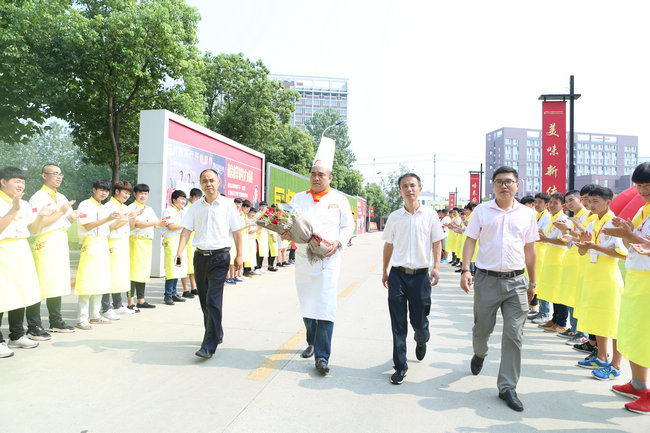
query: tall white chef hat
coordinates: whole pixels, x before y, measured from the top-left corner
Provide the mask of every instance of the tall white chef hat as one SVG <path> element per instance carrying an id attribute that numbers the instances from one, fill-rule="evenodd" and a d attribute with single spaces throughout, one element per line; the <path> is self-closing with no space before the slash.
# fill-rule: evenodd
<path id="1" fill-rule="evenodd" d="M 331 171 L 333 167 L 333 164 L 335 152 L 335 142 L 332 138 L 322 137 L 313 163 L 311 167 L 321 167 Z"/>

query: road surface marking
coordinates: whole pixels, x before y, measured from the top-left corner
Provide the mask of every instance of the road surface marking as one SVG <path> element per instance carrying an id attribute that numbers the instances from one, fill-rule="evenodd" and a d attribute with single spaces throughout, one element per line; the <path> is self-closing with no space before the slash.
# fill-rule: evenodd
<path id="1" fill-rule="evenodd" d="M 305 327 L 287 340 L 275 353 L 271 355 L 246 377 L 247 379 L 261 381 L 265 380 L 272 371 L 290 354 L 291 354 L 300 343 L 305 340 L 306 332 Z"/>

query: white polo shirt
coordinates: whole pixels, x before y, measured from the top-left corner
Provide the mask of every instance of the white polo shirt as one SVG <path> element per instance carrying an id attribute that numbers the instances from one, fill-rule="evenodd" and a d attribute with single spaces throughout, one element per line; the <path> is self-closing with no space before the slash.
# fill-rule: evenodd
<path id="1" fill-rule="evenodd" d="M 81 202 L 77 209 L 81 215 L 78 220 L 78 225 L 77 229 L 80 242 L 87 236 L 108 236 L 110 232 L 109 226 L 111 221 L 98 226 L 90 230 L 86 230 L 82 225 L 101 220 L 109 216 L 110 212 L 100 203 L 92 197 Z"/>
<path id="2" fill-rule="evenodd" d="M 108 213 L 118 212 L 123 216 L 120 218 L 125 218 L 128 213 L 128 208 L 124 204 L 119 202 L 115 197 L 111 197 L 109 201 L 103 205 Z M 109 234 L 109 239 L 128 239 L 130 234 L 130 226 L 128 221 L 126 224 L 114 230 L 111 230 Z M 108 227 L 116 222 L 120 221 L 120 219 L 112 220 Z"/>
<path id="3" fill-rule="evenodd" d="M 159 220 L 154 211 L 150 206 L 140 203 L 135 201 L 126 207 L 129 212 L 136 208 L 144 208 L 144 212 L 136 217 L 135 221 L 147 222 L 151 222 Z M 130 235 L 138 238 L 149 239 L 153 239 L 154 233 L 154 226 L 143 228 L 135 228 L 130 231 Z"/>
<path id="4" fill-rule="evenodd" d="M 447 238 L 449 230 L 445 225 L 451 223 L 451 219 L 449 215 L 445 215 L 442 219 L 441 222 L 443 237 L 443 238 Z"/>
<path id="5" fill-rule="evenodd" d="M 428 268 L 433 265 L 432 244 L 443 239 L 442 227 L 437 214 L 431 207 L 420 205 L 412 216 L 404 207 L 391 213 L 385 225 L 382 237 L 384 241 L 393 245 L 393 253 L 391 257 L 390 266 L 403 267 L 413 269 Z"/>
<path id="6" fill-rule="evenodd" d="M 553 239 L 558 239 L 562 238 L 563 234 L 561 230 L 551 224 L 552 216 L 549 220 L 549 224 L 544 231 L 544 235 L 548 238 Z M 567 221 L 571 225 L 566 214 L 563 213 L 557 217 L 555 221 Z M 567 249 L 567 245 L 558 245 L 550 243 L 544 243 L 548 246 L 558 248 Z M 550 232 L 548 231 L 550 227 Z"/>
<path id="7" fill-rule="evenodd" d="M 219 194 L 212 204 L 207 203 L 204 196 L 194 203 L 185 213 L 182 219 L 181 225 L 191 231 L 195 232 L 192 246 L 204 250 L 215 250 L 232 246 L 233 237 L 231 233 L 241 230 L 244 226 L 241 219 L 240 214 L 235 205 L 233 200 L 225 197 Z"/>
<path id="8" fill-rule="evenodd" d="M 45 186 L 44 186 L 29 199 L 29 204 L 33 210 L 37 213 L 47 204 L 50 204 L 52 210 L 57 210 L 66 203 L 68 203 L 68 199 L 61 193 L 53 190 Z M 41 229 L 35 236 L 61 229 L 66 231 L 71 225 L 71 224 L 67 217 L 72 213 L 72 209 L 70 208 L 65 216 L 63 215 L 51 224 Z"/>
<path id="9" fill-rule="evenodd" d="M 27 238 L 30 236 L 28 225 L 36 218 L 37 214 L 33 211 L 28 202 L 24 200 L 20 200 L 20 208 L 17 214 L 5 229 L 0 234 L 0 240 Z M 12 199 L 7 195 L 0 191 L 0 218 L 8 214 L 13 205 Z"/>
<path id="10" fill-rule="evenodd" d="M 494 200 L 476 206 L 465 232 L 466 237 L 479 240 L 480 246 L 478 250 L 476 261 L 476 267 L 481 269 L 499 272 L 507 272 L 524 269 L 525 265 L 524 245 L 539 240 L 539 235 L 535 212 L 515 200 L 512 208 L 508 211 L 502 210 Z"/>
<path id="11" fill-rule="evenodd" d="M 173 204 L 164 209 L 162 213 L 161 218 L 165 220 L 170 224 L 175 224 L 182 225 L 181 222 L 184 214 L 182 210 L 178 210 Z M 160 229 L 161 234 L 163 238 L 166 238 L 182 234 L 182 229 L 172 230 L 165 226 Z"/>
<path id="12" fill-rule="evenodd" d="M 632 247 L 630 247 L 628 253 L 625 265 L 627 270 L 650 271 L 650 256 L 638 254 Z M 646 215 L 644 213 L 644 219 L 638 227 L 634 230 L 634 234 L 643 237 L 650 236 L 650 214 Z M 636 214 L 635 218 L 639 217 L 645 208 L 641 207 Z"/>

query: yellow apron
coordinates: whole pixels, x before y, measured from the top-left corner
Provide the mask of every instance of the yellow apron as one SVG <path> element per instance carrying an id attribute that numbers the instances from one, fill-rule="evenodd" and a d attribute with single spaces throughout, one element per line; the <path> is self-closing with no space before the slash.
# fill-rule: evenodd
<path id="1" fill-rule="evenodd" d="M 108 240 L 106 236 L 86 236 L 82 243 L 80 259 L 76 276 L 75 291 L 76 295 L 96 295 L 110 293 L 111 289 L 110 255 L 109 251 Z"/>
<path id="2" fill-rule="evenodd" d="M 457 234 L 450 229 L 449 228 L 446 246 L 446 248 L 445 248 L 447 252 L 451 252 L 455 254 L 456 249 L 456 244 Z M 449 259 L 451 260 L 451 256 Z"/>
<path id="3" fill-rule="evenodd" d="M 175 257 L 177 252 L 180 239 L 180 234 L 165 238 L 164 237 L 163 242 L 165 256 L 165 271 L 166 279 L 175 279 L 187 277 L 187 260 L 181 260 L 181 266 L 175 266 Z"/>
<path id="4" fill-rule="evenodd" d="M 41 295 L 43 299 L 67 295 L 71 293 L 71 281 L 69 251 L 67 232 L 63 228 L 42 234 L 35 239 L 32 252 L 40 285 Z"/>
<path id="5" fill-rule="evenodd" d="M 583 332 L 616 339 L 620 304 L 623 291 L 623 283 L 617 259 L 607 256 L 598 256 L 598 262 L 588 264 L 585 270 L 581 300 L 580 315 L 578 323 L 578 330 Z"/>
<path id="6" fill-rule="evenodd" d="M 464 246 L 466 238 L 467 237 L 463 234 L 459 234 L 458 236 L 457 247 L 457 251 L 456 255 L 462 260 Z"/>
<path id="7" fill-rule="evenodd" d="M 561 273 L 564 255 L 566 254 L 567 249 L 551 246 L 546 246 L 543 261 L 543 272 L 540 276 L 537 293 L 539 299 L 545 300 L 552 303 L 556 303 L 559 291 L 558 287 Z"/>
<path id="8" fill-rule="evenodd" d="M 564 256 L 558 286 L 557 299 L 556 303 L 562 304 L 571 307 L 575 307 L 579 272 L 579 260 L 580 256 L 577 247 L 571 247 Z"/>
<path id="9" fill-rule="evenodd" d="M 141 238 L 134 236 L 130 236 L 129 240 L 130 252 L 130 281 L 145 283 L 149 282 L 152 257 L 152 239 L 145 238 Z"/>
<path id="10" fill-rule="evenodd" d="M 257 265 L 256 258 L 257 246 L 257 242 L 255 237 L 249 237 L 248 243 L 249 245 L 249 265 L 246 267 L 254 267 Z"/>
<path id="11" fill-rule="evenodd" d="M 590 257 L 588 253 L 584 254 L 586 255 L 580 256 L 579 254 L 578 263 L 578 275 L 576 287 L 575 303 L 574 307 L 573 318 L 579 318 L 580 313 L 582 305 L 582 290 L 584 281 L 584 277 L 586 269 L 590 262 Z"/>
<path id="12" fill-rule="evenodd" d="M 111 293 L 122 293 L 130 291 L 130 247 L 128 239 L 108 239 L 109 246 L 111 273 Z"/>
<path id="13" fill-rule="evenodd" d="M 536 274 L 537 284 L 536 293 L 539 299 L 540 290 L 543 290 L 540 283 L 543 275 L 543 266 L 544 258 L 547 246 L 544 244 L 539 242 L 535 242 L 536 258 Z"/>
<path id="14" fill-rule="evenodd" d="M 650 330 L 650 317 L 648 313 L 650 306 L 650 271 L 626 270 L 625 289 L 621 297 L 620 312 L 618 324 L 617 349 L 626 359 L 644 367 L 650 368 L 650 347 L 648 343 L 648 330 Z"/>
<path id="15" fill-rule="evenodd" d="M 192 246 L 192 244 L 194 237 L 194 233 L 193 231 L 190 235 L 186 248 L 187 254 L 187 273 L 190 274 L 194 274 L 194 266 L 193 262 L 194 254 L 196 248 Z"/>
<path id="16" fill-rule="evenodd" d="M 277 257 L 278 253 L 278 242 L 277 238 L 280 236 L 274 232 L 268 231 L 268 241 L 269 255 L 272 257 Z M 273 240 L 275 236 L 276 240 Z"/>
<path id="17" fill-rule="evenodd" d="M 41 301 L 41 296 L 38 278 L 34 264 L 34 261 L 26 238 L 0 240 L 0 284 L 2 285 L 0 291 L 0 312 L 5 312 L 29 306 Z"/>
<path id="18" fill-rule="evenodd" d="M 268 231 L 265 229 L 260 229 L 256 234 L 258 245 L 258 255 L 261 257 L 267 257 L 269 249 L 269 240 Z"/>

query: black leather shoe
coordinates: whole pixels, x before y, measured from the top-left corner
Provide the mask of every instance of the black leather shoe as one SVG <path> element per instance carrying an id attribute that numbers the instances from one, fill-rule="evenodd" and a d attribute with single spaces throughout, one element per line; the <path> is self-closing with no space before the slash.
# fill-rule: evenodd
<path id="1" fill-rule="evenodd" d="M 182 295 L 183 298 L 187 298 L 191 299 L 195 297 L 194 296 L 190 291 L 184 291 Z"/>
<path id="2" fill-rule="evenodd" d="M 508 406 L 512 409 L 520 412 L 524 410 L 523 404 L 522 403 L 517 396 L 516 392 L 512 389 L 509 389 L 499 394 L 499 398 L 505 401 Z"/>
<path id="3" fill-rule="evenodd" d="M 268 271 L 272 272 L 276 272 L 279 270 L 276 268 L 268 268 Z"/>
<path id="4" fill-rule="evenodd" d="M 482 369 L 484 358 L 481 358 L 476 355 L 474 355 L 471 361 L 471 370 L 472 374 L 477 375 L 479 374 Z"/>
<path id="5" fill-rule="evenodd" d="M 186 300 L 181 297 L 177 295 L 174 295 L 170 298 L 175 302 L 185 302 Z"/>
<path id="6" fill-rule="evenodd" d="M 190 293 L 194 295 L 198 295 L 199 294 L 197 289 L 192 289 Z"/>
<path id="7" fill-rule="evenodd" d="M 313 356 L 314 354 L 314 346 L 312 345 L 308 345 L 306 349 L 301 353 L 301 357 L 304 358 L 309 358 Z"/>
<path id="8" fill-rule="evenodd" d="M 168 296 L 165 296 L 164 299 L 164 303 L 167 305 L 174 305 L 174 301 L 173 301 L 172 297 Z"/>
<path id="9" fill-rule="evenodd" d="M 316 362 L 316 370 L 322 374 L 323 375 L 325 375 L 329 373 L 330 369 L 329 369 L 327 361 L 324 359 L 318 359 Z"/>
<path id="10" fill-rule="evenodd" d="M 197 356 L 205 359 L 209 359 L 214 355 L 207 350 L 203 348 L 201 348 L 194 354 Z"/>
<path id="11" fill-rule="evenodd" d="M 415 352 L 417 360 L 423 360 L 426 354 L 427 346 L 426 348 L 426 343 L 417 343 Z"/>

